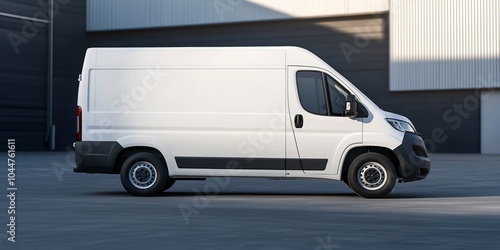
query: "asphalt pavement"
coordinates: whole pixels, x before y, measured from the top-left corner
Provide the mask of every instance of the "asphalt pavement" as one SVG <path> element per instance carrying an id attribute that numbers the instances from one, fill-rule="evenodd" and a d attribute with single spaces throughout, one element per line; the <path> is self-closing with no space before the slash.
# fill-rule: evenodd
<path id="1" fill-rule="evenodd" d="M 420 182 L 397 184 L 395 190 L 385 199 L 366 199 L 358 197 L 342 182 L 318 180 L 281 180 L 226 178 L 213 178 L 202 181 L 177 182 L 171 189 L 156 197 L 135 197 L 127 194 L 121 185 L 118 175 L 72 173 L 74 155 L 66 152 L 18 152 L 15 158 L 15 243 L 9 241 L 11 217 L 8 213 L 13 190 L 8 190 L 8 167 L 6 154 L 0 157 L 0 188 L 0 249 L 233 249 L 463 249 L 497 249 L 500 245 L 500 156 L 437 154 L 431 156 L 432 168 L 428 178 Z"/>

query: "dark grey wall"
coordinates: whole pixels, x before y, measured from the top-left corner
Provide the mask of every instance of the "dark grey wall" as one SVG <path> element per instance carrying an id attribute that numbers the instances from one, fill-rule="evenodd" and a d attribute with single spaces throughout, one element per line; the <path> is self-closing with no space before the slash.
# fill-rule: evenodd
<path id="1" fill-rule="evenodd" d="M 17 143 L 28 149 L 44 149 L 44 137 L 46 130 L 46 90 L 47 72 L 46 68 L 47 52 L 47 28 L 46 24 L 26 21 L 0 16 L 0 85 L 3 95 L 0 99 L 0 143 L 4 143 L 7 138 L 15 138 Z M 29 1 L 2 1 L 0 11 L 32 17 L 37 10 L 36 1 Z"/>
<path id="2" fill-rule="evenodd" d="M 8 138 L 15 138 L 19 150 L 42 150 L 47 148 L 46 140 L 47 96 L 47 44 L 48 24 L 0 16 L 0 87 L 4 96 L 0 100 L 0 143 Z M 54 114 L 53 120 L 57 130 L 57 149 L 63 149 L 66 145 L 70 145 L 74 137 L 76 124 L 75 115 L 77 80 L 87 45 L 85 29 L 85 0 L 56 0 L 54 27 Z M 0 12 L 44 19 L 48 18 L 46 1 L 20 0 L 2 0 L 0 7 Z"/>
<path id="3" fill-rule="evenodd" d="M 68 146 L 72 145 L 76 137 L 76 107 L 78 87 L 78 75 L 80 74 L 85 54 L 88 44 L 86 30 L 86 0 L 63 0 L 69 3 L 62 5 L 60 13 L 56 15 L 54 23 L 54 90 L 54 123 L 57 129 L 56 144 L 57 149 L 63 149 Z"/>
<path id="4" fill-rule="evenodd" d="M 467 96 L 474 95 L 473 91 L 420 92 L 402 93 L 388 92 L 389 73 L 388 57 L 389 53 L 388 42 L 388 26 L 387 15 L 333 18 L 326 18 L 310 20 L 280 21 L 206 26 L 111 32 L 89 33 L 90 47 L 109 46 L 201 46 L 290 45 L 301 46 L 316 54 L 349 79 L 383 109 L 401 114 L 410 118 L 427 141 L 429 149 L 434 152 L 479 153 L 479 109 L 470 113 L 467 119 L 459 118 L 463 121 L 457 126 L 457 113 L 446 113 L 448 109 L 453 109 L 453 104 L 462 104 Z M 448 123 L 442 118 L 445 113 L 454 121 Z M 431 135 L 436 128 L 441 134 Z"/>

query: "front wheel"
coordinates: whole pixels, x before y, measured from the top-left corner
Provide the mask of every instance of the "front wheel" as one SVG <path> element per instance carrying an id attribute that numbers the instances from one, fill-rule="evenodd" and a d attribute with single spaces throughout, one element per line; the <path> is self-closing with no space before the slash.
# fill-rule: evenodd
<path id="1" fill-rule="evenodd" d="M 148 153 L 136 153 L 127 158 L 123 164 L 121 170 L 121 181 L 124 188 L 131 194 L 138 196 L 149 196 L 157 194 L 163 191 L 166 186 L 166 182 L 168 177 L 168 172 L 164 162 L 152 154 Z"/>
<path id="2" fill-rule="evenodd" d="M 380 198 L 385 196 L 391 192 L 395 185 L 397 176 L 393 163 L 386 157 L 377 153 L 366 153 L 357 157 L 351 164 L 348 171 L 348 179 L 349 185 L 354 192 L 360 196 L 366 198 Z"/>

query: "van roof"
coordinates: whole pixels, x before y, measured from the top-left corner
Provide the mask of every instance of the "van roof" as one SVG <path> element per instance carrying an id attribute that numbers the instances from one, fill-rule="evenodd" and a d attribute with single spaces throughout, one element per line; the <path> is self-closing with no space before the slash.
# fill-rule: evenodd
<path id="1" fill-rule="evenodd" d="M 90 68 L 131 68 L 150 67 L 154 68 L 169 67 L 184 67 L 188 68 L 193 67 L 205 67 L 209 68 L 230 67 L 258 67 L 283 68 L 289 65 L 306 66 L 311 66 L 331 69 L 331 67 L 318 57 L 309 51 L 300 47 L 290 46 L 253 46 L 249 47 L 122 47 L 90 48 L 87 50 L 86 61 L 91 59 Z"/>

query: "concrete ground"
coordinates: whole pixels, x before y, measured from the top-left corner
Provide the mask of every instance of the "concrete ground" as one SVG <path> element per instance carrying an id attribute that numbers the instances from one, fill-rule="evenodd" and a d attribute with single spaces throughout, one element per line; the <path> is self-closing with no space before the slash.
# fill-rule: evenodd
<path id="1" fill-rule="evenodd" d="M 64 152 L 19 152 L 16 156 L 16 243 L 8 242 L 9 205 L 6 155 L 0 156 L 0 182 L 2 186 L 0 204 L 0 249 L 406 249 L 497 249 L 500 244 L 500 156 L 436 154 L 432 156 L 432 171 L 426 180 L 413 183 L 397 184 L 396 188 L 386 199 L 364 199 L 357 196 L 342 182 L 305 180 L 227 179 L 213 179 L 179 182 L 161 196 L 142 198 L 128 195 L 122 187 L 118 175 L 81 174 L 72 173 L 74 155 Z M 205 195 L 206 190 L 212 195 Z"/>

